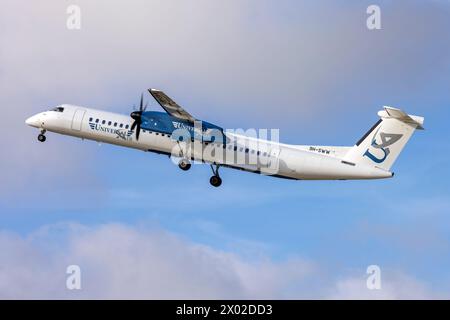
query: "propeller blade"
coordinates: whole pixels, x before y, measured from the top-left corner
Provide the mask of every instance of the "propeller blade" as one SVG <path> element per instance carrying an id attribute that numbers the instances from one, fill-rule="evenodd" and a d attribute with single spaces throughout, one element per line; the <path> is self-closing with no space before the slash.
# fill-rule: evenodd
<path id="1" fill-rule="evenodd" d="M 136 136 L 136 140 L 139 140 L 139 136 L 141 127 L 139 123 L 137 126 Z"/>
<path id="2" fill-rule="evenodd" d="M 146 109 L 148 105 L 148 102 L 147 102 L 144 107 L 143 94 L 142 92 L 141 96 L 139 108 L 139 111 L 135 110 L 136 111 L 131 112 L 130 117 L 135 120 L 134 121 L 131 127 L 131 130 L 134 130 L 136 127 L 136 140 L 140 139 L 139 138 L 141 128 L 142 120 L 142 115 L 143 113 Z"/>
<path id="3" fill-rule="evenodd" d="M 131 128 L 131 130 L 134 130 L 137 124 L 137 121 L 135 120 L 132 125 Z"/>

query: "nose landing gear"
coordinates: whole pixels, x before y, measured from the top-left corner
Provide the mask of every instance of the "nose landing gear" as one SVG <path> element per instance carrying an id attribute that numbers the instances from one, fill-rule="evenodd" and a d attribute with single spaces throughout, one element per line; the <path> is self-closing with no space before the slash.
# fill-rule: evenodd
<path id="1" fill-rule="evenodd" d="M 46 130 L 42 130 L 40 134 L 38 136 L 38 141 L 43 142 L 47 141 L 46 140 L 46 138 L 45 134 Z"/>
<path id="2" fill-rule="evenodd" d="M 210 179 L 210 184 L 215 187 L 219 187 L 222 183 L 222 180 L 219 175 L 219 165 L 217 164 L 215 164 L 215 169 L 213 164 L 212 166 L 211 164 L 211 170 L 212 168 L 213 175 Z"/>

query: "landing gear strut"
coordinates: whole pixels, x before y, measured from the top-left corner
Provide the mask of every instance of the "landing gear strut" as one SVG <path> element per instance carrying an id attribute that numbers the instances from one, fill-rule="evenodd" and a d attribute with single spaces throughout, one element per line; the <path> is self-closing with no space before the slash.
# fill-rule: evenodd
<path id="1" fill-rule="evenodd" d="M 191 168 L 191 164 L 189 160 L 184 158 L 179 161 L 178 165 L 181 170 L 186 171 L 190 169 Z"/>
<path id="2" fill-rule="evenodd" d="M 182 147 L 180 146 L 180 142 L 181 141 L 177 140 L 178 147 L 180 148 L 180 156 L 182 157 L 179 162 L 178 165 L 181 170 L 186 171 L 190 169 L 191 168 L 191 164 L 189 160 L 185 156 L 184 158 L 184 153 Z"/>
<path id="3" fill-rule="evenodd" d="M 41 130 L 41 132 L 38 136 L 38 141 L 43 142 L 47 141 L 46 140 L 46 138 L 45 134 L 46 130 Z"/>
<path id="4" fill-rule="evenodd" d="M 213 164 L 212 166 L 211 164 L 211 170 L 212 168 L 213 175 L 210 179 L 210 184 L 215 187 L 219 187 L 222 183 L 222 180 L 219 175 L 219 165 L 217 164 L 215 164 L 215 169 Z"/>

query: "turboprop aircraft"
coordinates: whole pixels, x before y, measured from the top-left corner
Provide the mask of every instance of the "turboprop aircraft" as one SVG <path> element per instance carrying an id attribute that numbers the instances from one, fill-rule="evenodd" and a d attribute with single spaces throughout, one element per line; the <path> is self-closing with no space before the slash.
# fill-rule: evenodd
<path id="1" fill-rule="evenodd" d="M 39 129 L 38 141 L 46 142 L 46 132 L 50 132 L 147 151 L 170 156 L 177 161 L 179 168 L 185 171 L 191 167 L 192 161 L 210 164 L 213 174 L 210 180 L 211 186 L 218 187 L 223 183 L 218 168 L 226 167 L 268 175 L 281 178 L 300 180 L 333 180 L 390 178 L 395 174 L 389 170 L 416 129 L 423 129 L 424 118 L 407 114 L 399 109 L 387 106 L 377 114 L 380 118 L 370 130 L 353 146 L 331 146 L 291 145 L 225 130 L 219 126 L 195 118 L 160 90 L 149 89 L 150 94 L 166 112 L 148 111 L 141 94 L 139 109 L 132 112 L 129 116 L 68 104 L 59 105 L 50 110 L 36 114 L 26 120 L 26 124 Z"/>

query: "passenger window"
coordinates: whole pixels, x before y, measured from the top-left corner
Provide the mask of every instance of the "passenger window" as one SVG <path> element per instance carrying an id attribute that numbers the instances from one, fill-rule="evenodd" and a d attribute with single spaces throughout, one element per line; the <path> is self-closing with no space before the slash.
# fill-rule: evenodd
<path id="1" fill-rule="evenodd" d="M 114 125 L 114 127 L 117 127 L 117 122 L 115 122 Z"/>
<path id="2" fill-rule="evenodd" d="M 99 123 L 99 119 L 95 119 L 97 120 L 94 122 Z"/>
<path id="3" fill-rule="evenodd" d="M 129 127 L 128 123 L 125 127 L 127 130 Z"/>
<path id="4" fill-rule="evenodd" d="M 92 122 L 93 120 L 93 118 L 91 116 L 89 119 L 89 122 Z"/>
<path id="5" fill-rule="evenodd" d="M 245 150 L 245 153 L 248 153 L 249 151 L 249 149 L 247 147 Z"/>
<path id="6" fill-rule="evenodd" d="M 102 124 L 105 124 L 107 122 L 104 120 L 103 119 Z"/>
<path id="7" fill-rule="evenodd" d="M 119 126 L 121 129 L 123 126 L 123 124 L 121 122 Z"/>
<path id="8" fill-rule="evenodd" d="M 110 121 L 109 120 L 108 125 L 111 125 L 113 123 Z"/>
<path id="9" fill-rule="evenodd" d="M 237 146 L 234 146 L 234 151 L 237 151 Z"/>

